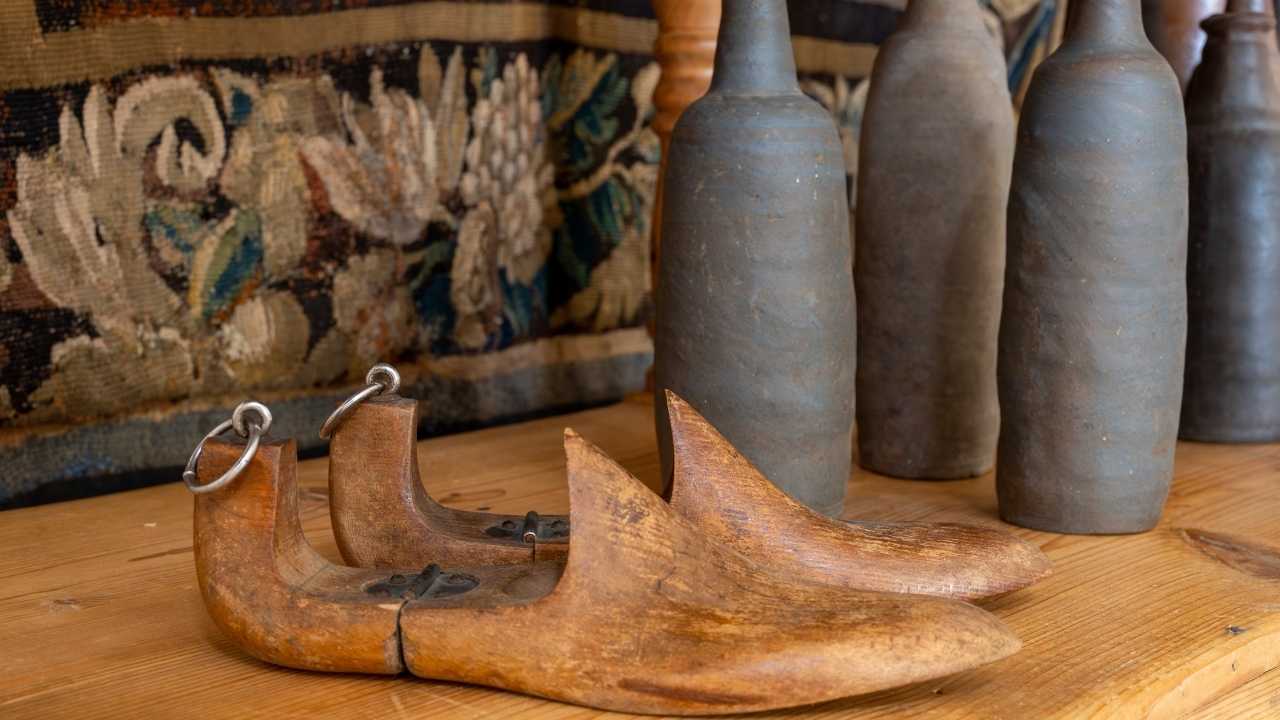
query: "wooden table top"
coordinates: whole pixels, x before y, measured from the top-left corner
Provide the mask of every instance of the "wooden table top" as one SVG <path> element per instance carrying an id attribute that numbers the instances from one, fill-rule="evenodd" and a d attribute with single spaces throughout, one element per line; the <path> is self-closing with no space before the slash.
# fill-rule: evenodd
<path id="1" fill-rule="evenodd" d="M 985 668 L 901 689 L 763 717 L 806 715 L 830 718 L 1280 718 L 1280 445 L 1222 446 L 1183 443 L 1178 449 L 1176 482 L 1160 528 L 1138 537 L 1081 537 L 1013 530 L 1040 545 L 1055 563 L 1054 575 L 1031 588 L 984 604 L 1016 630 L 1026 645 L 1020 653 Z M 104 497 L 0 513 L 0 717 L 202 717 L 454 717 L 590 718 L 609 714 L 488 689 L 414 679 L 319 674 L 276 668 L 247 657 L 220 635 L 205 613 L 195 582 L 191 534 L 192 498 L 180 483 Z M 659 476 L 649 403 L 633 400 L 605 408 L 422 442 L 419 449 L 424 481 L 435 498 L 457 507 L 510 513 L 567 511 L 561 429 L 571 425 L 652 487 Z M 936 483 L 893 480 L 858 471 L 851 483 L 847 515 L 871 519 L 957 521 L 998 525 L 992 478 Z M 301 463 L 302 511 L 308 537 L 324 555 L 337 561 L 327 513 L 326 459 Z"/>

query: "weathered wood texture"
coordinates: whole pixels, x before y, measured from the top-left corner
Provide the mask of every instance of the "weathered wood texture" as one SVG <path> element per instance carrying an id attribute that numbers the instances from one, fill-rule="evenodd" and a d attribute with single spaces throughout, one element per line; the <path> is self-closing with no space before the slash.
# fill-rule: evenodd
<path id="1" fill-rule="evenodd" d="M 948 523 L 845 522 L 829 518 L 798 503 L 773 485 L 688 404 L 667 392 L 674 453 L 673 507 L 709 536 L 732 546 L 775 575 L 785 577 L 821 577 L 826 584 L 858 589 L 973 599 L 999 595 L 1030 585 L 1050 573 L 1050 562 L 1036 546 L 1010 533 L 986 527 Z"/>
<path id="2" fill-rule="evenodd" d="M 935 679 L 1002 659 L 1022 646 L 1001 620 L 975 606 L 947 599 L 852 590 L 771 572 L 694 526 L 594 445 L 569 429 L 564 438 L 572 516 L 578 528 L 567 559 L 431 568 L 428 576 L 407 569 L 366 570 L 336 565 L 319 556 L 302 534 L 297 511 L 296 446 L 293 440 L 273 440 L 258 448 L 237 480 L 195 499 L 194 540 L 198 583 L 210 614 L 220 629 L 248 654 L 275 664 L 300 669 L 394 675 L 406 669 L 422 678 L 474 683 L 604 709 L 655 714 L 708 715 L 795 707 Z M 241 453 L 243 444 L 214 440 L 205 445 L 198 471 L 201 486 L 224 474 Z"/>
<path id="3" fill-rule="evenodd" d="M 554 586 L 533 578 L 510 586 L 538 588 L 546 594 L 524 603 L 457 596 L 446 604 L 415 599 L 404 606 L 400 621 L 405 663 L 414 675 L 462 682 L 473 681 L 593 707 L 659 714 L 701 715 L 783 708 L 856 695 L 949 674 L 999 660 L 1019 650 L 1020 643 L 1000 620 L 974 606 L 948 599 L 848 590 L 766 572 L 729 546 L 707 536 L 580 435 L 568 430 L 564 441 L 574 532 L 564 574 Z M 558 563 L 542 562 L 527 567 L 558 567 Z"/>
<path id="4" fill-rule="evenodd" d="M 734 548 L 777 577 L 811 577 L 836 587 L 867 591 L 908 593 L 970 600 L 1002 594 L 1029 585 L 1050 572 L 1049 561 L 1036 546 L 1007 532 L 984 527 L 949 523 L 841 522 L 816 513 L 780 491 L 688 404 L 668 391 L 675 464 L 672 506 L 707 538 Z M 524 517 L 457 510 L 439 505 L 430 498 L 419 472 L 416 446 L 417 400 L 388 395 L 358 405 L 334 432 L 329 465 L 330 509 L 335 538 L 345 563 L 355 567 L 412 568 L 434 563 L 447 566 L 525 563 L 533 559 L 564 562 L 568 549 L 568 517 L 547 515 L 535 524 L 544 534 L 562 528 L 552 539 L 527 545 L 519 528 L 528 524 Z M 510 534 L 493 537 L 494 530 L 510 527 Z"/>
<path id="5" fill-rule="evenodd" d="M 563 560 L 567 554 L 568 517 L 546 516 L 542 523 L 558 524 L 560 537 L 527 544 L 518 530 L 525 523 L 524 511 L 519 516 L 459 510 L 440 505 L 431 497 L 422 480 L 415 440 L 418 426 L 418 401 L 394 395 L 368 400 L 352 410 L 332 435 L 329 475 L 330 511 L 335 538 L 345 564 L 357 567 L 422 567 L 429 563 L 444 565 L 483 565 L 527 562 L 534 559 Z M 492 537 L 489 530 L 510 527 L 510 536 Z M 427 485 L 440 468 L 428 465 Z"/>
<path id="6" fill-rule="evenodd" d="M 1154 532 L 1132 537 L 1061 536 L 1014 529 L 1043 548 L 1055 564 L 1054 574 L 1030 588 L 983 605 L 1005 620 L 1024 641 L 1023 651 L 994 665 L 939 681 L 811 708 L 815 716 L 833 718 L 1161 718 L 1203 707 L 1192 718 L 1276 718 L 1280 665 L 1280 445 L 1230 447 L 1184 443 L 1178 448 L 1175 486 L 1163 519 Z M 493 690 L 423 680 L 289 671 L 250 659 L 215 627 L 201 601 L 193 570 L 190 494 L 178 484 L 0 515 L 0 716 L 8 719 L 62 717 L 440 717 L 596 718 L 604 713 Z M 631 402 L 582 413 L 428 441 L 418 447 L 432 495 L 445 504 L 473 510 L 562 512 L 569 508 L 561 431 L 572 425 L 652 487 L 660 481 L 649 405 Z M 847 509 L 860 519 L 998 524 L 991 477 L 927 485 L 858 473 L 851 484 Z M 302 528 L 324 557 L 337 561 L 326 504 L 327 463 L 320 459 L 300 464 Z M 1240 541 L 1187 541 L 1187 529 L 1235 537 Z"/>

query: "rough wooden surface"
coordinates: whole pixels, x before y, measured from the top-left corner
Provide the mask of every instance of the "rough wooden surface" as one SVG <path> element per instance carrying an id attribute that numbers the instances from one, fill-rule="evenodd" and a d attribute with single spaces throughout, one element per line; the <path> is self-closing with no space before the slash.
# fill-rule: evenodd
<path id="1" fill-rule="evenodd" d="M 985 605 L 1008 623 L 1025 643 L 1021 653 L 993 665 L 936 682 L 811 708 L 815 716 L 859 718 L 1163 718 L 1276 718 L 1280 686 L 1280 445 L 1232 447 L 1183 443 L 1177 451 L 1177 477 L 1168 509 L 1156 531 L 1136 537 L 1074 537 L 1015 530 L 1041 546 L 1055 563 L 1054 574 L 1032 587 Z M 413 679 L 321 674 L 279 669 L 243 655 L 212 625 L 196 587 L 191 538 L 191 495 L 178 484 L 0 515 L 0 717 L 228 717 L 469 717 L 593 718 L 603 713 L 492 690 Z M 570 424 L 654 488 L 659 476 L 650 406 L 636 401 L 568 416 L 428 441 L 419 454 L 436 499 L 471 510 L 564 512 L 568 504 L 561 430 Z M 848 510 L 862 519 L 951 521 L 997 525 L 992 478 L 925 484 L 857 474 L 850 488 Z M 328 528 L 325 460 L 301 463 L 303 529 L 324 556 L 339 558 Z M 794 711 L 757 717 L 794 717 Z"/>
<path id="2" fill-rule="evenodd" d="M 444 566 L 524 563 L 535 559 L 562 560 L 567 556 L 569 523 L 566 516 L 546 516 L 540 521 L 559 536 L 526 544 L 522 534 L 527 512 L 509 515 L 459 510 L 441 506 L 424 487 L 432 482 L 436 468 L 427 465 L 425 482 L 419 465 L 415 439 L 419 422 L 418 401 L 392 394 L 367 401 L 354 408 L 333 433 L 330 448 L 329 483 L 330 514 L 336 543 L 345 563 L 357 567 L 423 567 L 430 562 Z M 489 529 L 510 527 L 510 536 L 492 537 Z"/>
<path id="3" fill-rule="evenodd" d="M 1050 562 L 1036 546 L 1010 533 L 987 527 L 949 523 L 842 522 L 813 511 L 781 492 L 723 438 L 695 409 L 668 391 L 667 397 L 673 442 L 674 476 L 671 505 L 706 534 L 733 546 L 774 575 L 786 577 L 821 577 L 830 585 L 866 590 L 973 599 L 998 596 L 1028 586 L 1050 573 Z"/>
<path id="4" fill-rule="evenodd" d="M 706 715 L 786 708 L 897 687 L 997 661 L 1019 650 L 1020 643 L 1000 620 L 974 606 L 948 599 L 861 591 L 808 583 L 801 578 L 767 572 L 730 547 L 703 533 L 591 443 L 569 430 L 564 439 L 573 530 L 567 564 L 558 583 L 516 581 L 510 587 L 540 588 L 545 595 L 518 604 L 459 595 L 445 602 L 412 600 L 403 607 L 400 622 L 405 664 L 417 676 L 484 684 L 593 707 L 654 714 Z M 557 567 L 558 563 L 540 562 L 519 568 Z"/>

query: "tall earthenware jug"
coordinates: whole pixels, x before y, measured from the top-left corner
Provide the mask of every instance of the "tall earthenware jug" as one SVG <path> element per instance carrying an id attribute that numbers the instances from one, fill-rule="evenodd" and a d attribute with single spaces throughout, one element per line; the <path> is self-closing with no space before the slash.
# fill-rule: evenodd
<path id="1" fill-rule="evenodd" d="M 1128 533 L 1149 530 L 1159 518 L 1171 481 L 1182 387 L 1186 326 L 1187 165 L 1185 120 L 1177 78 L 1143 33 L 1139 0 L 1075 0 L 1077 9 L 1061 47 L 1035 73 L 1020 120 L 1009 209 L 1007 272 L 999 345 L 998 377 L 1002 419 L 997 462 L 997 481 L 1001 516 L 1008 521 L 1042 530 L 1076 533 Z"/>
<path id="2" fill-rule="evenodd" d="M 1168 61 L 1178 76 L 1181 86 L 1185 87 L 1193 71 L 1200 61 L 1205 36 L 1199 24 L 1208 17 L 1223 10 L 1227 0 L 1142 0 L 1142 7 L 1145 31 L 1154 46 Z"/>
<path id="3" fill-rule="evenodd" d="M 872 75 L 860 142 L 855 277 L 858 310 L 857 413 L 859 463 L 876 472 L 908 478 L 951 478 L 973 476 L 989 470 L 994 460 L 999 421 L 996 381 L 996 350 L 1004 271 L 1006 216 L 1015 131 L 1004 58 L 986 29 L 980 9 L 972 0 L 911 0 L 897 30 L 879 50 Z"/>
<path id="4" fill-rule="evenodd" d="M 1275 20 L 1267 14 L 1233 13 L 1212 17 L 1203 24 L 1209 36 L 1202 60 L 1187 89 L 1191 214 L 1188 266 L 1188 333 L 1185 380 L 1180 433 L 1183 438 L 1215 442 L 1256 442 L 1280 440 L 1280 88 L 1280 55 L 1273 36 Z"/>
<path id="5" fill-rule="evenodd" d="M 672 454 L 663 391 L 670 388 L 688 400 L 773 482 L 797 499 L 828 515 L 840 512 L 850 471 L 854 381 L 854 307 L 846 186 L 841 147 L 831 115 L 798 90 L 785 0 L 724 0 L 711 90 L 683 113 L 674 130 L 665 178 L 662 260 L 657 288 L 655 406 L 664 477 L 671 482 Z"/>

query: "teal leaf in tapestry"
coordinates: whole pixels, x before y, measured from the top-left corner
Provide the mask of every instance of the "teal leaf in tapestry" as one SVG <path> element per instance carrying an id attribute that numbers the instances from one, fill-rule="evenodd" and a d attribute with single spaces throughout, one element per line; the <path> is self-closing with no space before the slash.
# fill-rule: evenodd
<path id="1" fill-rule="evenodd" d="M 193 313 L 206 320 L 223 311 L 239 296 L 254 285 L 259 278 L 264 249 L 262 239 L 261 225 L 258 215 L 252 211 L 240 210 L 234 212 L 201 239 L 193 258 L 189 301 Z"/>

